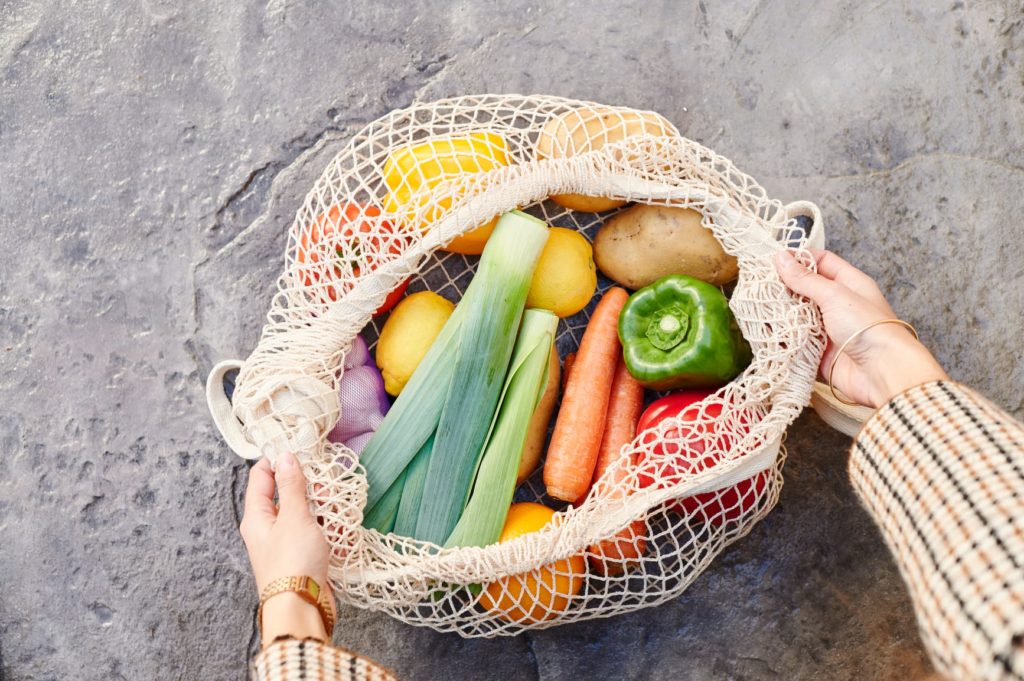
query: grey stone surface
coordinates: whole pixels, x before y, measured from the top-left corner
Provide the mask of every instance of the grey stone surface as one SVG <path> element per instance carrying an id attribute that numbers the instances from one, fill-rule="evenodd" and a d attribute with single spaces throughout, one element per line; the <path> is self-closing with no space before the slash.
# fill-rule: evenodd
<path id="1" fill-rule="evenodd" d="M 527 2 L 329 3 L 277 0 L 261 3 L 4 0 L 0 5 L 0 636 L 0 677 L 5 681 L 60 679 L 242 679 L 252 647 L 255 596 L 236 527 L 246 467 L 218 440 L 205 409 L 201 384 L 213 361 L 252 349 L 281 259 L 284 232 L 305 191 L 347 134 L 386 111 L 419 100 L 472 92 L 542 92 L 656 109 L 755 176 L 779 199 L 815 199 L 824 210 L 834 248 L 879 278 L 900 313 L 916 324 L 955 377 L 981 388 L 998 403 L 1024 416 L 1022 360 L 1024 164 L 1024 14 L 1016 1 L 826 3 L 813 0 L 710 2 Z M 381 614 L 344 610 L 336 641 L 376 657 L 408 678 L 513 679 L 908 679 L 929 670 L 896 567 L 851 491 L 844 470 L 847 441 L 807 413 L 791 428 L 785 490 L 778 509 L 676 601 L 641 613 L 494 641 L 468 641 L 398 624 Z"/>

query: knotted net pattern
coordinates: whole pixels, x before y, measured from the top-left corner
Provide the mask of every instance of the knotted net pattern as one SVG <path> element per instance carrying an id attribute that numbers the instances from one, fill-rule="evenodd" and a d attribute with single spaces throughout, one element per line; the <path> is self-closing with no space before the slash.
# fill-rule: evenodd
<path id="1" fill-rule="evenodd" d="M 232 408 L 246 439 L 271 458 L 285 450 L 297 452 L 310 482 L 309 500 L 331 546 L 329 578 L 337 598 L 357 606 L 384 611 L 403 621 L 468 636 L 496 636 L 654 606 L 681 593 L 727 545 L 745 535 L 776 504 L 781 486 L 785 430 L 807 403 L 825 342 L 816 308 L 789 293 L 776 274 L 771 258 L 778 249 L 792 245 L 807 263 L 806 241 L 784 208 L 730 161 L 684 136 L 658 114 L 552 97 L 481 95 L 420 104 L 389 114 L 360 130 L 332 160 L 306 198 L 291 227 L 285 260 L 261 339 L 238 376 Z M 543 530 L 488 547 L 449 549 L 361 527 L 367 483 L 354 453 L 325 437 L 340 417 L 337 389 L 344 357 L 357 333 L 374 342 L 379 322 L 372 317 L 390 291 L 411 276 L 411 290 L 429 288 L 457 301 L 471 278 L 476 258 L 437 250 L 445 243 L 517 207 L 556 225 L 578 229 L 589 238 L 615 212 L 574 212 L 546 199 L 555 195 L 574 194 L 694 208 L 740 269 L 729 303 L 754 356 L 748 369 L 682 418 L 671 418 L 635 438 L 583 502 L 562 511 Z M 395 150 L 436 138 L 461 139 L 475 135 L 484 142 L 467 146 L 480 158 L 438 178 L 417 168 L 405 180 L 406 201 L 390 199 L 386 163 Z M 589 309 L 560 323 L 557 345 L 562 356 L 577 347 Z M 516 499 L 547 502 L 539 472 L 518 490 Z"/>

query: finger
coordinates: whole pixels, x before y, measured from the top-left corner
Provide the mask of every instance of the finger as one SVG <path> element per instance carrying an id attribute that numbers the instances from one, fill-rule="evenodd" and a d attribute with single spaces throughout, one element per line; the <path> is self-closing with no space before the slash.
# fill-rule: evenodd
<path id="1" fill-rule="evenodd" d="M 873 278 L 835 253 L 828 251 L 816 249 L 809 249 L 816 260 L 818 273 L 837 282 L 847 286 L 856 293 L 876 302 L 885 300 Z"/>
<path id="2" fill-rule="evenodd" d="M 306 480 L 298 461 L 293 453 L 285 453 L 277 458 L 276 477 L 281 514 L 309 514 L 306 499 Z"/>
<path id="3" fill-rule="evenodd" d="M 789 251 L 783 250 L 776 255 L 776 267 L 783 281 L 793 292 L 806 297 L 810 299 L 821 307 L 830 297 L 834 296 L 839 285 L 827 278 L 813 272 L 798 261 Z"/>
<path id="4" fill-rule="evenodd" d="M 268 460 L 264 458 L 250 469 L 245 496 L 244 517 L 257 522 L 272 522 L 276 516 L 276 507 L 273 500 L 275 487 L 274 475 Z"/>
<path id="5" fill-rule="evenodd" d="M 840 256 L 830 251 L 818 249 L 809 249 L 809 251 L 814 257 L 817 263 L 817 267 L 818 273 L 830 279 L 835 279 L 843 273 L 853 272 L 859 274 L 864 274 Z"/>
<path id="6" fill-rule="evenodd" d="M 820 378 L 825 381 L 828 381 L 834 364 L 838 359 L 838 346 L 833 343 L 829 343 L 823 355 L 819 368 Z"/>

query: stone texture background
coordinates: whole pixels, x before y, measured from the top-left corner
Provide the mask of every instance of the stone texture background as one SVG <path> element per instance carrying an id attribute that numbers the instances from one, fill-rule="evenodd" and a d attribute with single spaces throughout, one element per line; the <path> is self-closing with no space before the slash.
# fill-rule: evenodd
<path id="1" fill-rule="evenodd" d="M 218 439 L 205 408 L 201 385 L 214 360 L 244 355 L 254 345 L 292 213 L 341 140 L 368 121 L 413 101 L 472 92 L 542 92 L 659 109 L 687 134 L 727 155 L 783 200 L 812 199 L 824 209 L 833 248 L 878 278 L 900 314 L 915 324 L 956 378 L 979 387 L 1017 415 L 1024 415 L 1021 322 L 1024 305 L 1021 214 L 1024 210 L 1024 12 L 1015 0 L 844 3 L 798 0 L 551 2 L 320 3 L 309 0 L 242 2 L 2 0 L 0 9 L 0 679 L 242 679 L 254 641 L 254 594 L 236 525 L 246 468 Z M 407 627 L 375 613 L 344 611 L 336 640 L 377 658 L 410 679 L 906 679 L 929 672 L 907 596 L 878 534 L 850 491 L 844 468 L 848 442 L 807 413 L 790 429 L 787 486 L 777 510 L 676 601 L 642 613 L 494 641 L 470 641 Z"/>

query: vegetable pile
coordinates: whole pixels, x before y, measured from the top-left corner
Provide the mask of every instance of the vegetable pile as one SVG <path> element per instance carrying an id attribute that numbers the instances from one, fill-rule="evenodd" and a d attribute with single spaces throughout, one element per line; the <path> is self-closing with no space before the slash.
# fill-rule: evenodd
<path id="1" fill-rule="evenodd" d="M 579 211 L 621 210 L 605 221 L 592 246 L 580 232 L 551 226 L 526 213 L 513 210 L 448 242 L 446 251 L 480 256 L 477 272 L 460 300 L 452 302 L 428 290 L 404 296 L 407 281 L 393 291 L 378 313 L 390 312 L 375 343 L 375 368 L 360 338 L 347 356 L 339 391 L 343 418 L 330 436 L 358 453 L 368 484 L 363 526 L 444 547 L 488 546 L 557 524 L 563 504 L 581 505 L 592 495 L 623 497 L 653 485 L 688 479 L 715 465 L 741 434 L 716 430 L 721 404 L 703 402 L 747 368 L 752 356 L 730 309 L 725 287 L 738 275 L 737 261 L 722 250 L 701 213 L 688 208 L 639 205 L 623 209 L 619 198 L 568 194 L 549 197 L 560 205 Z M 441 185 L 473 189 L 473 176 L 510 165 L 509 146 L 499 133 L 421 139 L 391 151 L 381 170 L 388 193 L 383 203 L 397 250 L 411 234 L 430 229 L 460 196 L 451 194 L 441 206 L 430 195 Z M 478 604 L 510 622 L 535 623 L 568 609 L 590 575 L 604 579 L 638 568 L 652 539 L 645 520 L 635 520 L 578 554 L 539 569 L 474 587 Z M 536 158 L 560 158 L 588 152 L 635 135 L 669 136 L 672 126 L 655 115 L 588 108 L 550 119 L 536 143 Z M 331 283 L 332 274 L 349 266 L 320 245 L 340 237 L 357 246 L 363 232 L 357 215 L 381 216 L 378 206 L 333 206 L 299 246 L 299 257 L 326 302 L 346 294 Z M 666 507 L 695 522 L 730 523 L 750 509 L 767 483 L 769 472 L 763 472 L 732 487 L 668 501 Z M 578 348 L 561 367 L 554 343 L 563 320 L 585 311 L 598 293 L 598 271 L 622 286 L 607 287 L 590 313 Z M 542 463 L 542 477 L 549 504 L 513 503 L 517 487 L 527 482 Z M 664 442 L 627 461 L 623 458 L 634 441 L 655 432 Z"/>

